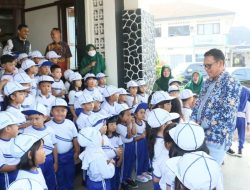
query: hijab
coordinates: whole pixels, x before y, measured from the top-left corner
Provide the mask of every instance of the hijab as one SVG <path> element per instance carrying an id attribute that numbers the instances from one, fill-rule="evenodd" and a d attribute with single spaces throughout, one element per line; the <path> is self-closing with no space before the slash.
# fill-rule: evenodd
<path id="1" fill-rule="evenodd" d="M 170 79 L 173 78 L 172 75 L 171 69 L 170 66 L 166 65 L 165 65 L 163 66 L 162 67 L 161 72 L 161 76 L 160 78 L 156 80 L 156 83 L 159 88 L 164 91 L 168 91 L 169 84 L 168 86 L 168 84 Z M 164 77 L 164 76 L 163 74 L 165 69 L 168 69 L 170 71 L 170 75 L 168 77 Z"/>
<path id="2" fill-rule="evenodd" d="M 193 72 L 191 80 L 186 84 L 185 89 L 189 89 L 194 93 L 198 95 L 199 95 L 200 92 L 202 87 L 203 81 L 203 77 L 201 73 L 200 72 Z M 200 76 L 199 77 L 197 84 L 195 83 L 194 83 L 193 79 L 193 75 L 196 73 Z"/>

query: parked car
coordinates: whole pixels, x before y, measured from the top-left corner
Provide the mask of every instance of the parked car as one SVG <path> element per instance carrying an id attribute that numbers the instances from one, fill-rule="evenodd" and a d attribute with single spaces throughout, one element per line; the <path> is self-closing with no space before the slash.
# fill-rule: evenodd
<path id="1" fill-rule="evenodd" d="M 234 77 L 238 80 L 240 81 L 240 83 L 248 88 L 250 88 L 250 67 L 229 67 L 225 69 L 227 70 L 225 71 L 227 71 Z"/>

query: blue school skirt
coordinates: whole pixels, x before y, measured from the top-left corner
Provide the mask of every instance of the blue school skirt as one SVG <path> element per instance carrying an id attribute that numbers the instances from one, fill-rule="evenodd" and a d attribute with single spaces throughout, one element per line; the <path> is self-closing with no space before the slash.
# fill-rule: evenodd
<path id="1" fill-rule="evenodd" d="M 136 171 L 137 175 L 141 175 L 143 173 L 148 171 L 149 165 L 149 156 L 147 146 L 147 141 L 144 137 L 144 139 L 142 139 L 138 141 L 137 140 L 135 144 L 136 150 Z"/>
<path id="2" fill-rule="evenodd" d="M 7 190 L 9 185 L 14 181 L 15 181 L 18 173 L 18 170 L 14 170 L 16 171 L 8 172 L 0 172 L 0 190 Z"/>
<path id="3" fill-rule="evenodd" d="M 88 175 L 86 175 L 86 178 L 87 190 L 111 190 L 111 186 L 110 179 L 106 179 L 102 181 L 95 182 L 89 179 Z"/>

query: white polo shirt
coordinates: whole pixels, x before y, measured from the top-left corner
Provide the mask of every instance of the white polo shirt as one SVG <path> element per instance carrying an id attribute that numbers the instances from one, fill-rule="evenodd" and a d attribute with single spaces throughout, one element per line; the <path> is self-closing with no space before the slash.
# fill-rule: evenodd
<path id="1" fill-rule="evenodd" d="M 133 141 L 133 137 L 129 138 L 127 138 L 127 126 L 121 125 L 123 124 L 118 124 L 116 130 L 117 133 L 120 134 L 121 138 L 123 143 L 129 143 Z"/>
<path id="2" fill-rule="evenodd" d="M 77 100 L 83 93 L 84 92 L 80 90 L 80 91 L 71 90 L 69 93 L 68 97 L 69 99 L 69 104 L 70 106 L 74 106 L 75 109 L 80 108 L 81 108 L 81 106 Z"/>
<path id="3" fill-rule="evenodd" d="M 103 143 L 102 148 L 103 150 L 107 156 L 109 160 L 114 159 L 116 156 L 116 151 L 112 144 L 111 143 L 109 139 L 106 135 L 102 135 Z"/>
<path id="4" fill-rule="evenodd" d="M 192 112 L 192 109 L 191 108 L 187 108 L 183 107 L 182 110 L 182 112 L 184 119 L 185 122 L 189 122 Z"/>
<path id="5" fill-rule="evenodd" d="M 11 105 L 7 107 L 6 111 L 10 112 L 11 113 L 17 118 L 19 123 L 17 124 L 22 124 L 26 122 L 26 118 L 24 114 L 22 112 L 23 110 L 21 106 L 17 107 L 11 106 Z"/>
<path id="6" fill-rule="evenodd" d="M 121 137 L 122 136 L 111 136 L 113 137 L 108 137 L 110 141 L 110 142 L 114 148 L 118 148 L 123 145 L 123 143 Z"/>
<path id="7" fill-rule="evenodd" d="M 3 74 L 1 78 L 1 80 L 3 80 L 7 79 L 9 82 L 14 81 L 14 77 L 13 79 L 14 74 Z"/>
<path id="8" fill-rule="evenodd" d="M 106 85 L 104 86 L 97 86 L 97 88 L 102 95 L 103 97 L 103 93 L 106 87 Z"/>
<path id="9" fill-rule="evenodd" d="M 50 111 L 51 111 L 52 104 L 55 100 L 55 96 L 54 96 L 51 94 L 50 93 L 47 97 L 41 94 L 40 93 L 37 97 L 36 95 L 36 102 L 43 104 L 47 109 L 47 114 L 50 115 Z"/>
<path id="10" fill-rule="evenodd" d="M 23 111 L 29 110 L 33 108 L 32 107 L 35 103 L 35 97 L 31 94 L 30 93 L 28 94 L 27 95 L 24 100 L 24 101 L 21 106 Z"/>
<path id="11" fill-rule="evenodd" d="M 140 136 L 145 132 L 146 126 L 145 122 L 143 120 L 141 124 L 140 124 L 136 122 L 135 124 L 137 132 L 137 135 L 135 136 Z"/>
<path id="12" fill-rule="evenodd" d="M 91 90 L 87 88 L 86 87 L 83 91 L 84 95 L 85 93 L 89 94 L 93 97 L 95 96 L 93 95 L 98 96 L 102 96 L 102 95 L 99 90 L 95 87 L 96 88 L 91 89 Z"/>
<path id="13" fill-rule="evenodd" d="M 149 95 L 145 93 L 146 94 L 139 94 L 137 95 L 138 99 L 138 102 L 141 102 L 148 103 L 148 99 Z"/>
<path id="14" fill-rule="evenodd" d="M 105 111 L 107 115 L 116 115 L 117 114 L 115 108 L 115 104 L 117 104 L 115 101 L 114 105 L 109 104 L 106 100 L 101 104 L 101 108 Z"/>
<path id="15" fill-rule="evenodd" d="M 92 112 L 87 113 L 89 114 L 82 112 L 81 112 L 76 121 L 77 126 L 79 130 L 85 127 L 89 127 L 93 126 L 89 123 L 88 119 L 91 114 L 95 114 Z"/>
<path id="16" fill-rule="evenodd" d="M 53 130 L 55 134 L 56 142 L 59 155 L 65 153 L 69 151 L 73 148 L 73 139 L 77 137 L 77 130 L 75 124 L 71 121 L 67 119 L 66 118 L 63 122 L 59 123 L 53 120 L 51 120 L 44 125 L 47 126 L 47 127 L 53 129 Z"/>
<path id="17" fill-rule="evenodd" d="M 137 95 L 136 97 L 129 95 L 127 95 L 127 103 L 129 107 L 135 106 L 134 105 L 139 103 L 139 100 Z M 134 99 L 135 97 L 136 101 L 135 104 L 133 104 Z"/>
<path id="18" fill-rule="evenodd" d="M 64 84 L 62 80 L 57 81 L 55 80 L 53 84 L 52 82 L 52 90 L 53 90 L 58 94 L 62 92 L 62 91 L 66 91 L 65 85 Z"/>

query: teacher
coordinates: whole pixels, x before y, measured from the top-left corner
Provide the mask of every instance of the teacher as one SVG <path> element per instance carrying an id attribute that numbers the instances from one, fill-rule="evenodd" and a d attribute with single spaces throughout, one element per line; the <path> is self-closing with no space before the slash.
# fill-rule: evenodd
<path id="1" fill-rule="evenodd" d="M 163 67 L 162 65 L 161 72 L 161 77 L 155 81 L 155 82 L 153 86 L 153 91 L 155 91 L 153 92 L 162 90 L 164 91 L 168 91 L 169 84 L 169 80 L 174 77 L 172 77 L 171 69 L 168 65 L 164 65 Z"/>
<path id="2" fill-rule="evenodd" d="M 96 51 L 96 47 L 94 45 L 90 44 L 88 44 L 85 49 L 85 55 L 82 60 L 79 66 L 79 71 L 83 77 L 85 75 L 88 73 L 92 73 L 96 75 L 96 74 L 100 73 L 104 73 L 106 69 L 106 67 L 105 62 L 103 57 L 100 53 Z"/>
<path id="3" fill-rule="evenodd" d="M 237 111 L 239 104 L 241 88 L 240 83 L 237 81 L 225 71 L 225 57 L 222 51 L 218 49 L 212 49 L 204 54 L 204 66 L 207 73 L 209 77 L 205 82 L 203 86 L 199 97 L 193 110 L 191 118 L 204 128 L 206 138 L 206 142 L 211 156 L 221 165 L 223 162 L 225 154 L 231 145 L 236 122 Z"/>

